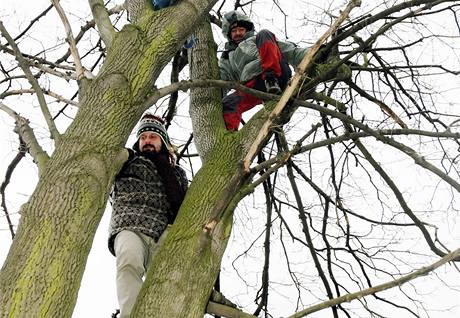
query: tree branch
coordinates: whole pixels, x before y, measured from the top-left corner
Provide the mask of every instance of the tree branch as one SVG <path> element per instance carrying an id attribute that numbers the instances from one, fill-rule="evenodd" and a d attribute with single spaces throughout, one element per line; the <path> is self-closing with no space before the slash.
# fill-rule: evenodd
<path id="1" fill-rule="evenodd" d="M 53 5 L 51 5 L 44 10 L 44 11 L 31 21 L 29 25 L 17 36 L 14 38 L 14 42 L 18 40 L 27 33 L 27 32 L 39 19 L 47 14 L 53 7 Z"/>
<path id="2" fill-rule="evenodd" d="M 59 64 L 61 61 L 55 63 L 39 57 L 38 56 L 34 56 L 27 54 L 21 52 L 23 58 L 27 60 L 30 65 L 36 66 L 37 64 L 38 63 L 48 65 L 53 68 L 58 68 L 72 72 L 74 72 L 76 68 L 72 66 Z M 15 55 L 15 52 L 11 49 L 9 48 L 5 45 L 0 44 L 0 49 L 5 52 L 12 55 Z"/>
<path id="3" fill-rule="evenodd" d="M 382 110 L 384 112 L 403 128 L 409 128 L 395 112 L 388 106 L 383 102 L 372 96 L 359 87 L 351 80 L 346 80 L 345 82 L 353 89 L 365 98 L 373 102 L 379 106 Z"/>
<path id="4" fill-rule="evenodd" d="M 36 79 L 33 75 L 29 68 L 28 64 L 23 57 L 19 49 L 16 44 L 7 31 L 3 25 L 0 20 L 0 33 L 5 37 L 12 48 L 17 61 L 18 61 L 19 65 L 24 72 L 29 82 L 32 86 L 36 93 L 42 113 L 48 126 L 50 132 L 51 138 L 55 140 L 56 143 L 60 143 L 59 142 L 60 135 L 57 129 L 47 106 L 42 89 L 40 87 Z"/>
<path id="5" fill-rule="evenodd" d="M 43 90 L 43 93 L 49 96 L 53 97 L 59 101 L 77 107 L 79 106 L 78 102 L 64 98 L 64 97 L 52 91 L 48 90 Z M 0 99 L 2 99 L 9 96 L 15 95 L 30 94 L 34 94 L 36 90 L 30 89 L 22 89 L 20 90 L 14 90 L 8 91 L 2 94 L 0 94 Z"/>
<path id="6" fill-rule="evenodd" d="M 447 131 L 445 132 L 433 132 L 409 129 L 397 129 L 393 130 L 376 130 L 371 133 L 362 131 L 360 132 L 347 133 L 336 137 L 332 137 L 328 139 L 317 141 L 303 146 L 298 143 L 289 151 L 279 153 L 278 155 L 267 160 L 254 167 L 251 168 L 251 173 L 254 173 L 270 167 L 272 167 L 253 183 L 254 187 L 263 182 L 268 175 L 272 173 L 285 164 L 289 158 L 301 153 L 325 146 L 331 145 L 349 140 L 353 140 L 361 138 L 374 136 L 374 133 L 381 136 L 388 135 L 392 136 L 397 135 L 404 135 L 409 134 L 434 137 L 439 138 L 447 138 L 460 139 L 460 134 Z"/>
<path id="7" fill-rule="evenodd" d="M 236 308 L 209 301 L 206 310 L 207 313 L 213 315 L 217 315 L 229 318 L 257 318 L 257 317 L 250 314 L 248 314 Z"/>
<path id="8" fill-rule="evenodd" d="M 114 28 L 111 22 L 109 17 L 109 13 L 102 0 L 88 0 L 92 13 L 101 37 L 107 48 L 110 49 L 111 44 L 116 33 Z"/>
<path id="9" fill-rule="evenodd" d="M 75 73 L 67 71 L 68 72 L 60 72 L 52 68 L 42 65 L 42 64 L 35 61 L 34 60 L 34 64 L 30 65 L 46 73 L 65 79 L 67 81 L 73 80 L 77 80 L 77 77 Z"/>
<path id="10" fill-rule="evenodd" d="M 85 25 L 81 27 L 79 32 L 75 38 L 75 42 L 77 43 L 82 39 L 84 34 L 90 29 L 94 27 L 96 24 L 94 20 L 93 20 L 86 22 L 86 24 Z M 114 13 L 119 13 L 123 10 L 125 9 L 123 4 L 119 5 L 117 5 L 113 7 L 114 8 L 108 10 L 109 15 L 116 14 Z M 56 63 L 60 63 L 66 60 L 71 54 L 70 48 L 63 56 L 56 61 Z"/>
<path id="11" fill-rule="evenodd" d="M 13 172 L 21 160 L 25 155 L 25 150 L 26 146 L 23 140 L 19 137 L 19 150 L 15 157 L 7 168 L 5 175 L 5 178 L 0 187 L 0 194 L 2 198 L 1 201 L 1 205 L 4 211 L 5 215 L 11 235 L 13 240 L 15 235 L 14 229 L 8 210 L 6 203 L 6 188 L 10 181 Z"/>
<path id="12" fill-rule="evenodd" d="M 0 109 L 4 111 L 14 119 L 16 123 L 15 131 L 25 143 L 30 154 L 34 159 L 39 169 L 40 174 L 44 169 L 49 158 L 48 154 L 44 151 L 38 142 L 32 129 L 29 125 L 29 121 L 25 118 L 21 116 L 10 108 L 1 102 L 0 103 Z"/>
<path id="13" fill-rule="evenodd" d="M 77 79 L 81 79 L 84 77 L 89 78 L 93 78 L 92 74 L 83 67 L 81 61 L 72 32 L 70 24 L 61 5 L 60 4 L 59 0 L 51 0 L 59 15 L 64 26 L 66 33 L 67 40 L 69 44 L 70 50 L 73 57 L 76 69 Z"/>
<path id="14" fill-rule="evenodd" d="M 436 262 L 428 266 L 420 268 L 420 269 L 413 272 L 398 279 L 379 285 L 357 292 L 348 294 L 307 308 L 292 315 L 286 318 L 298 318 L 303 317 L 315 312 L 346 302 L 350 302 L 353 300 L 362 298 L 398 286 L 400 286 L 414 279 L 428 274 L 443 265 L 460 257 L 460 248 L 459 248 L 443 257 Z"/>
<path id="15" fill-rule="evenodd" d="M 300 192 L 295 179 L 291 162 L 291 159 L 289 159 L 286 166 L 287 168 L 287 174 L 295 199 L 298 208 L 299 216 L 302 226 L 302 231 L 305 235 L 305 239 L 316 269 L 325 289 L 329 299 L 333 299 L 334 296 L 325 272 L 322 267 L 314 246 L 313 239 L 310 233 L 309 226 L 307 220 L 307 214 L 305 210 Z M 286 139 L 282 133 L 277 133 L 276 136 L 281 149 L 286 150 L 288 149 L 288 145 Z M 338 318 L 338 312 L 336 306 L 331 306 L 333 317 Z"/>
<path id="16" fill-rule="evenodd" d="M 220 90 L 208 87 L 204 88 L 198 88 L 191 91 L 190 98 L 190 106 L 189 111 L 192 122 L 196 147 L 203 162 L 207 159 L 208 155 L 212 152 L 217 141 L 217 136 L 222 134 L 225 129 L 222 113 L 221 98 Z M 216 55 L 216 45 L 213 39 L 212 32 L 209 21 L 204 18 L 201 23 L 195 30 L 192 36 L 194 36 L 199 39 L 198 43 L 188 51 L 188 55 L 190 72 L 190 78 L 194 79 L 207 78 L 219 78 L 219 72 Z M 176 84 L 172 84 L 171 87 Z"/>

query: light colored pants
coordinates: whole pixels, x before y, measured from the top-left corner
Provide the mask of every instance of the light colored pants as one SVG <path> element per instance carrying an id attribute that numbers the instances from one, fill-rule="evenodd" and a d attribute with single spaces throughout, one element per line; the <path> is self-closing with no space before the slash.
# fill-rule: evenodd
<path id="1" fill-rule="evenodd" d="M 167 228 L 157 244 L 154 239 L 146 235 L 128 230 L 124 230 L 117 234 L 114 244 L 117 272 L 116 277 L 117 293 L 120 310 L 120 318 L 128 318 L 130 314 L 143 283 L 143 278 L 146 273 L 150 263 L 159 246 L 168 232 Z"/>

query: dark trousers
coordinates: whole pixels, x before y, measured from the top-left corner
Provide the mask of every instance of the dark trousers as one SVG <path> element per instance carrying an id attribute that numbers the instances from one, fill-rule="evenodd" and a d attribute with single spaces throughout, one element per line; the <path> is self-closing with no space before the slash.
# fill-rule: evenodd
<path id="1" fill-rule="evenodd" d="M 281 89 L 285 88 L 291 76 L 291 71 L 282 54 L 277 44 L 275 35 L 271 32 L 267 30 L 261 30 L 256 36 L 256 42 L 262 66 L 262 73 L 244 84 L 246 87 L 251 88 L 265 92 L 266 90 L 264 79 L 267 73 L 273 73 L 278 79 Z M 235 131 L 238 129 L 243 113 L 251 109 L 257 105 L 263 103 L 263 100 L 252 95 L 237 90 L 231 94 L 225 96 L 222 101 L 223 105 L 224 119 L 227 129 Z"/>

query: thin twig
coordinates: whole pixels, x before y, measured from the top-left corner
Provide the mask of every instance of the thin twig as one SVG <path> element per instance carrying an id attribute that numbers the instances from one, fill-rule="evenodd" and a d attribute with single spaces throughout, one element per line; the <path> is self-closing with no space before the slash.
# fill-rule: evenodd
<path id="1" fill-rule="evenodd" d="M 61 102 L 77 107 L 79 106 L 78 102 L 64 98 L 64 97 L 52 91 L 48 90 L 44 90 L 43 93 L 46 95 L 54 97 L 56 99 Z M 2 94 L 0 94 L 0 99 L 2 99 L 9 96 L 17 95 L 30 94 L 34 94 L 36 90 L 30 89 L 21 89 L 19 90 L 14 90 L 8 91 Z"/>
<path id="2" fill-rule="evenodd" d="M 313 239 L 310 233 L 309 226 L 307 220 L 307 214 L 304 207 L 298 186 L 297 185 L 294 174 L 291 162 L 291 159 L 289 159 L 286 166 L 287 170 L 287 174 L 295 199 L 298 208 L 299 216 L 300 221 L 301 219 L 302 228 L 313 262 L 326 291 L 327 295 L 329 299 L 333 299 L 334 296 L 328 280 L 324 271 L 322 267 L 317 253 L 313 244 Z M 288 148 L 287 141 L 282 133 L 278 132 L 276 135 L 280 148 L 286 151 Z M 338 312 L 336 306 L 331 306 L 332 312 L 334 318 L 338 318 Z"/>
<path id="3" fill-rule="evenodd" d="M 40 18 L 44 16 L 52 9 L 53 5 L 51 5 L 44 10 L 44 11 L 31 21 L 29 25 L 17 36 L 14 38 L 14 42 L 18 40 L 27 33 L 27 32 Z"/>
<path id="4" fill-rule="evenodd" d="M 264 252 L 264 263 L 262 273 L 262 285 L 257 294 L 256 300 L 261 299 L 255 311 L 254 312 L 254 316 L 258 316 L 263 308 L 266 313 L 265 315 L 267 316 L 269 281 L 270 252 L 270 247 L 271 231 L 272 221 L 273 203 L 271 197 L 272 190 L 273 188 L 269 177 L 263 184 L 264 191 L 266 203 L 266 220 L 265 229 Z M 259 158 L 258 162 L 265 161 L 265 157 L 262 151 L 258 156 Z"/>
<path id="5" fill-rule="evenodd" d="M 6 203 L 6 187 L 10 182 L 12 174 L 14 170 L 25 155 L 26 151 L 25 150 L 26 146 L 24 142 L 20 136 L 19 138 L 19 150 L 15 157 L 12 161 L 7 168 L 5 175 L 5 178 L 0 187 L 0 194 L 2 198 L 1 205 L 4 211 L 5 215 L 11 235 L 13 240 L 15 235 L 14 227 L 9 214 Z"/>

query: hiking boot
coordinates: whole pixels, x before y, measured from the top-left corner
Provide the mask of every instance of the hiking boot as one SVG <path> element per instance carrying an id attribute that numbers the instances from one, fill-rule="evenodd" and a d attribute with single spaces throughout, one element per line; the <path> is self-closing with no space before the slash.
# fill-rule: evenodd
<path id="1" fill-rule="evenodd" d="M 269 76 L 268 73 L 265 77 L 265 82 L 266 92 L 272 94 L 281 94 L 281 88 L 280 88 L 278 80 L 276 76 L 270 74 Z"/>

